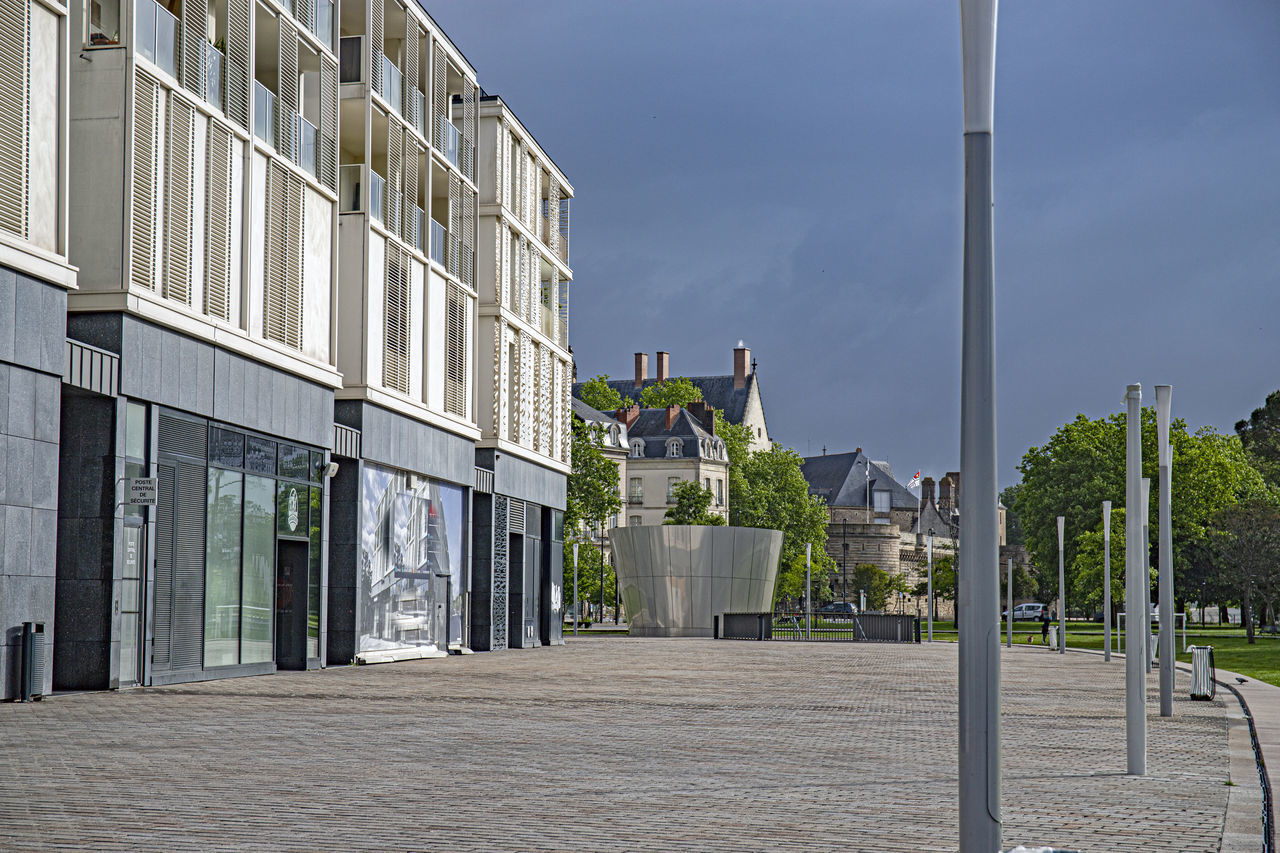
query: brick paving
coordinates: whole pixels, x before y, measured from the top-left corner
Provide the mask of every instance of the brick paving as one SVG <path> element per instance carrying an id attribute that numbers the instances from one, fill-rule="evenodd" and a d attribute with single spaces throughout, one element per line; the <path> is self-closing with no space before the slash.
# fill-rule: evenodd
<path id="1" fill-rule="evenodd" d="M 0 705 L 0 849 L 173 849 L 530 851 L 539 850 L 886 850 L 955 850 L 956 793 L 956 647 L 598 638 L 554 648 L 231 680 L 166 688 L 61 696 L 33 705 Z M 1228 789 L 1227 730 L 1224 704 L 1178 700 L 1173 720 L 1149 717 L 1148 777 L 1124 776 L 1123 662 L 1017 648 L 1003 653 L 1005 844 L 1034 842 L 1079 850 L 1219 851 Z"/>

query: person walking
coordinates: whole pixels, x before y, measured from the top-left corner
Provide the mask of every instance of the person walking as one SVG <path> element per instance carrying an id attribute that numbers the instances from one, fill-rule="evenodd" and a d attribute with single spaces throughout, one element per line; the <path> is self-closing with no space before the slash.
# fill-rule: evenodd
<path id="1" fill-rule="evenodd" d="M 1042 642 L 1044 645 L 1048 645 L 1048 633 L 1050 622 L 1050 614 L 1047 607 L 1041 611 L 1041 628 Z"/>

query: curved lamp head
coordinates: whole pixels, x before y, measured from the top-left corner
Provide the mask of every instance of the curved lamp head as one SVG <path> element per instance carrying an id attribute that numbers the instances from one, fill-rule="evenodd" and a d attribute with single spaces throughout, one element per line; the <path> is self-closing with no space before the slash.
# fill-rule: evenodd
<path id="1" fill-rule="evenodd" d="M 1155 385 L 1157 420 L 1158 448 L 1158 464 L 1162 467 L 1171 466 L 1170 427 L 1172 386 L 1168 385 Z"/>
<path id="2" fill-rule="evenodd" d="M 995 40 L 996 34 L 997 0 L 960 0 L 962 43 L 964 132 L 992 133 L 993 128 Z"/>

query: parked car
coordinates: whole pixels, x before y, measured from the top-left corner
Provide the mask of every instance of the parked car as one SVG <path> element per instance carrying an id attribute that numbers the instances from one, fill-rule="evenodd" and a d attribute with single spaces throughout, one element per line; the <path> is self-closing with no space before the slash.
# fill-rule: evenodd
<path id="1" fill-rule="evenodd" d="M 1020 604 L 1015 606 L 1013 612 L 1013 617 L 1014 621 L 1030 621 L 1039 620 L 1043 612 L 1046 608 L 1045 604 L 1032 602 Z M 1008 614 L 1008 609 L 1001 612 L 1001 618 L 1007 618 Z"/>
<path id="2" fill-rule="evenodd" d="M 816 612 L 820 615 L 854 615 L 856 610 L 853 604 L 849 602 L 831 602 L 820 607 Z"/>

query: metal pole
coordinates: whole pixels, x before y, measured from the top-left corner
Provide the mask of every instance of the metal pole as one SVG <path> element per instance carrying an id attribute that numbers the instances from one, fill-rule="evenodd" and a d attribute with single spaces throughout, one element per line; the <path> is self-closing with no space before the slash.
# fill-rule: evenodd
<path id="1" fill-rule="evenodd" d="M 870 487 L 869 464 L 869 458 L 864 455 L 864 464 L 866 484 L 866 500 L 867 504 L 866 511 L 866 519 L 867 523 L 871 523 L 871 510 Z"/>
<path id="2" fill-rule="evenodd" d="M 1145 610 L 1141 601 L 1147 597 L 1144 580 L 1141 576 L 1143 561 L 1141 551 L 1142 520 L 1140 483 L 1142 463 L 1141 428 L 1141 385 L 1133 384 L 1126 388 L 1126 558 L 1125 562 L 1127 630 L 1125 669 L 1126 677 L 1126 725 L 1127 771 L 1130 775 L 1146 775 L 1146 732 L 1144 667 L 1142 654 L 1133 648 L 1134 619 L 1141 620 Z"/>
<path id="3" fill-rule="evenodd" d="M 1066 607 L 1064 573 L 1064 524 L 1066 519 L 1062 516 L 1057 516 L 1059 570 L 1058 575 L 1058 612 L 1059 630 L 1058 642 L 1060 654 L 1065 654 L 1065 613 Z"/>
<path id="4" fill-rule="evenodd" d="M 1111 630 L 1111 577 L 1110 573 L 1111 561 L 1110 556 L 1111 534 L 1110 528 L 1111 506 L 1111 501 L 1107 500 L 1102 503 L 1103 511 L 1104 543 L 1104 579 L 1103 592 L 1105 633 L 1104 650 L 1104 661 L 1110 661 L 1112 641 Z"/>
<path id="5" fill-rule="evenodd" d="M 806 543 L 806 571 L 805 594 L 805 636 L 806 640 L 811 639 L 811 614 L 812 610 L 811 603 L 811 543 Z"/>
<path id="6" fill-rule="evenodd" d="M 993 203 L 993 131 L 994 75 L 997 0 L 961 0 L 965 170 L 962 316 L 961 461 L 969 510 L 961 516 L 961 537 L 966 549 L 959 624 L 958 827 L 960 853 L 989 853 L 1001 849 L 1001 821 L 998 510 L 996 447 Z"/>
<path id="7" fill-rule="evenodd" d="M 1151 673 L 1153 666 L 1151 644 L 1152 637 L 1150 625 L 1152 613 L 1150 598 L 1150 566 L 1149 523 L 1150 479 L 1145 477 L 1141 479 L 1142 525 L 1142 573 L 1144 590 L 1142 615 L 1144 619 L 1141 635 L 1143 639 L 1143 658 L 1146 674 Z"/>
<path id="8" fill-rule="evenodd" d="M 932 569 L 933 557 L 933 535 L 934 531 L 931 527 L 928 532 L 927 561 L 928 572 L 927 576 L 928 580 L 927 593 L 927 609 L 928 641 L 933 643 L 933 603 L 934 599 Z"/>
<path id="9" fill-rule="evenodd" d="M 1158 472 L 1159 574 L 1159 613 L 1160 617 L 1159 658 L 1160 715 L 1167 718 L 1173 716 L 1173 701 L 1176 627 L 1173 609 L 1173 573 L 1171 511 L 1171 450 L 1169 432 L 1172 387 L 1168 385 L 1156 385 L 1155 390 L 1156 399 L 1159 467 Z"/>
<path id="10" fill-rule="evenodd" d="M 575 542 L 572 547 L 573 563 L 574 603 L 574 609 L 573 632 L 575 636 L 578 634 L 578 623 L 579 619 L 580 603 L 578 581 L 578 558 L 579 544 Z"/>
<path id="11" fill-rule="evenodd" d="M 1007 612 L 1008 616 L 1007 621 L 1007 646 L 1012 649 L 1013 641 L 1013 617 L 1014 613 L 1013 572 L 1013 561 L 1011 557 L 1008 558 L 1007 581 Z"/>

